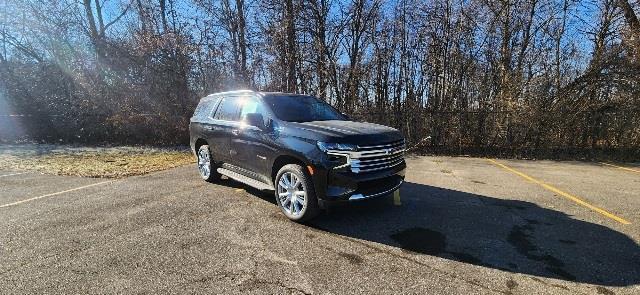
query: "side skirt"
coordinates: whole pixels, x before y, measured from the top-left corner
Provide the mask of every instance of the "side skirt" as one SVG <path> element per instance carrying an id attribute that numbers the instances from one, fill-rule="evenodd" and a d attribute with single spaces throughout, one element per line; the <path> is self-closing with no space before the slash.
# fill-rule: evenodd
<path id="1" fill-rule="evenodd" d="M 218 168 L 217 171 L 219 173 L 235 180 L 253 187 L 260 190 L 275 190 L 274 185 L 264 183 L 260 181 L 254 179 L 224 168 Z"/>

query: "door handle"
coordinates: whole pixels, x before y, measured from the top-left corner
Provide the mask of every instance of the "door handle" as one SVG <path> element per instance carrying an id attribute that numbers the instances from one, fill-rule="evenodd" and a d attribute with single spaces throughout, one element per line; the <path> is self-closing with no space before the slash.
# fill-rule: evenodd
<path id="1" fill-rule="evenodd" d="M 213 130 L 213 127 L 211 126 L 204 126 L 204 129 L 209 130 Z"/>
<path id="2" fill-rule="evenodd" d="M 231 131 L 233 135 L 237 135 L 235 136 L 239 135 L 240 131 L 237 129 L 235 129 Z"/>

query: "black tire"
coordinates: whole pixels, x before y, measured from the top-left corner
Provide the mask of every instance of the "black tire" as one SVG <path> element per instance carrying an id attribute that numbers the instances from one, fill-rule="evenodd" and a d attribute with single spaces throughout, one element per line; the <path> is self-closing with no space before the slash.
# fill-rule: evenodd
<path id="1" fill-rule="evenodd" d="M 221 175 L 216 170 L 217 166 L 211 156 L 211 153 L 208 145 L 203 145 L 199 147 L 199 148 L 196 154 L 197 158 L 197 165 L 199 173 L 202 179 L 208 182 L 214 182 L 220 179 Z M 208 161 L 204 158 L 208 156 Z"/>
<path id="2" fill-rule="evenodd" d="M 285 216 L 291 220 L 297 222 L 303 222 L 308 221 L 317 216 L 320 211 L 311 176 L 308 173 L 302 166 L 295 164 L 289 164 L 282 167 L 278 172 L 274 182 L 276 202 Z M 290 210 L 286 209 L 282 202 L 295 206 L 295 203 L 293 204 L 284 200 L 279 196 L 280 192 L 279 183 L 281 179 L 287 173 L 293 174 L 300 182 L 300 184 L 304 190 L 306 203 L 298 212 L 298 214 L 291 214 Z"/>

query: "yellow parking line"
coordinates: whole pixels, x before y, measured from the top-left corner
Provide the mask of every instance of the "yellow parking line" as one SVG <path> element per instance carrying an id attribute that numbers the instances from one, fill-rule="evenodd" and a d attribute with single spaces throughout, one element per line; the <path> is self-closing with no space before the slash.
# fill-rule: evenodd
<path id="1" fill-rule="evenodd" d="M 619 166 L 608 163 L 603 162 L 599 162 L 600 164 L 616 168 L 620 169 L 637 173 L 640 173 L 640 170 L 638 170 L 630 168 Z"/>
<path id="2" fill-rule="evenodd" d="M 70 192 L 87 188 L 94 186 L 95 186 L 112 182 L 110 179 L 109 181 L 105 181 L 91 184 L 67 190 L 54 193 L 47 194 L 15 202 L 7 204 L 1 205 L 0 204 L 0 208 L 8 207 L 18 205 L 27 202 L 44 198 L 58 195 Z"/>
<path id="3" fill-rule="evenodd" d="M 573 201 L 578 204 L 588 208 L 591 210 L 603 215 L 620 223 L 627 225 L 632 223 L 623 218 L 616 215 L 605 210 L 595 206 L 588 203 L 582 199 L 574 195 L 565 192 L 555 187 L 545 183 L 530 176 L 505 165 L 498 162 L 492 159 L 486 159 L 490 162 L 495 165 L 513 173 L 527 180 L 537 184 L 548 190 L 568 199 Z"/>

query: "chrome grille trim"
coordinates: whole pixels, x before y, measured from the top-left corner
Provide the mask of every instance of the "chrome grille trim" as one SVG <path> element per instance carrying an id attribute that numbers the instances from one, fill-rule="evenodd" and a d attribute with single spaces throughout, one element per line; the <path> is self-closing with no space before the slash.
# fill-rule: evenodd
<path id="1" fill-rule="evenodd" d="M 358 145 L 358 150 L 361 151 L 372 150 L 379 149 L 383 149 L 392 147 L 396 148 L 398 147 L 402 147 L 404 148 L 405 143 L 404 139 L 399 141 L 387 144 L 380 145 L 366 146 L 362 146 Z"/>
<path id="2" fill-rule="evenodd" d="M 403 158 L 393 158 L 391 159 L 384 159 L 384 161 L 380 160 L 372 163 L 368 161 L 364 162 L 366 164 L 360 164 L 363 163 L 357 160 L 352 160 L 352 167 L 361 168 L 379 166 L 385 166 L 394 165 L 398 162 L 402 162 Z"/>
<path id="3" fill-rule="evenodd" d="M 406 141 L 402 140 L 386 144 L 369 146 L 358 146 L 358 151 L 342 151 L 332 150 L 328 151 L 328 154 L 339 155 L 347 157 L 347 164 L 340 166 L 339 169 L 350 165 L 352 173 L 362 173 L 387 169 L 394 167 L 404 162 L 405 142 Z"/>
<path id="4" fill-rule="evenodd" d="M 357 159 L 352 160 L 352 163 L 358 163 L 358 164 L 363 161 L 367 163 L 367 166 L 369 163 L 373 163 L 384 162 L 394 160 L 401 158 L 403 158 L 403 154 L 402 153 L 398 153 L 393 155 L 392 155 L 389 157 L 380 158 L 372 159 L 367 159 L 363 160 Z"/>

